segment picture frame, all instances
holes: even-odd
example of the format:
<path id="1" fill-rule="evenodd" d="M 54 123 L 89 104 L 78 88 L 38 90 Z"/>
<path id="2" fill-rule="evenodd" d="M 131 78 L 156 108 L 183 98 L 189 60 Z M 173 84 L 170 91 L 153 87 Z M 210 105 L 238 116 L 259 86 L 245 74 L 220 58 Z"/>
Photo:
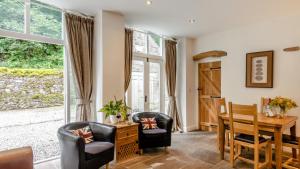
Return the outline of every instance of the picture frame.
<path id="1" fill-rule="evenodd" d="M 249 88 L 273 88 L 273 63 L 274 51 L 265 51 L 261 52 L 247 53 L 246 58 L 246 87 Z"/>

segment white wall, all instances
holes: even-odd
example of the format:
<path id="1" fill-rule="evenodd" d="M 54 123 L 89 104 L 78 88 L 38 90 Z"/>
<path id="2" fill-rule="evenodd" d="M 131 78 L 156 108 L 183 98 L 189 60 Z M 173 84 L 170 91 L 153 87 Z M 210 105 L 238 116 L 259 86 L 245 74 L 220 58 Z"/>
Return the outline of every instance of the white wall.
<path id="1" fill-rule="evenodd" d="M 95 72 L 94 76 L 95 80 L 94 88 L 95 87 L 96 106 L 96 110 L 99 110 L 102 106 L 104 104 L 113 99 L 114 99 L 114 95 L 118 99 L 124 99 L 124 61 L 125 36 L 124 32 L 125 26 L 124 16 L 120 14 L 112 12 L 106 11 L 100 11 L 95 18 L 95 57 L 94 62 Z M 103 121 L 103 113 L 97 113 L 97 121 Z"/>
<path id="2" fill-rule="evenodd" d="M 195 108 L 195 100 L 194 98 L 197 93 L 194 93 L 195 89 L 193 85 L 195 84 L 195 80 L 193 76 L 190 76 L 189 72 L 195 72 L 193 64 L 192 56 L 193 48 L 192 50 L 193 44 L 193 39 L 185 38 L 180 38 L 178 41 L 178 55 L 177 86 L 176 90 L 177 96 L 178 109 L 182 116 L 183 129 L 185 132 L 195 130 L 198 128 L 197 121 L 197 117 L 194 116 Z"/>
<path id="3" fill-rule="evenodd" d="M 257 103 L 259 107 L 261 96 L 270 96 L 268 97 L 281 96 L 293 98 L 300 106 L 300 52 L 283 52 L 284 48 L 300 45 L 300 27 L 299 16 L 292 16 L 294 17 L 281 18 L 264 23 L 256 24 L 207 35 L 198 37 L 195 43 L 193 54 L 211 50 L 224 50 L 228 52 L 228 56 L 222 58 L 222 96 L 226 97 L 227 101 L 231 101 L 244 104 L 250 104 Z M 274 63 L 274 88 L 270 89 L 246 88 L 245 85 L 246 53 L 251 52 L 265 51 L 266 50 L 275 50 Z M 289 112 L 292 115 L 300 116 L 300 107 Z M 196 78 L 197 68 L 197 64 L 194 64 L 195 71 L 189 73 L 194 73 L 194 77 Z M 298 125 L 298 134 L 300 134 L 300 125 Z M 198 114 L 196 109 L 194 113 L 195 117 Z M 194 85 L 197 86 L 197 78 Z M 300 120 L 296 123 L 300 124 Z"/>

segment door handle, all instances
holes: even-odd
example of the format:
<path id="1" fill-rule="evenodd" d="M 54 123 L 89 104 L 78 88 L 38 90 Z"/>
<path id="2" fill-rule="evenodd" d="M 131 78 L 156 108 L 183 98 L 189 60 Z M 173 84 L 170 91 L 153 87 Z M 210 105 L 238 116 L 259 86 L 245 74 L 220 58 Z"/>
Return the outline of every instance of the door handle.
<path id="1" fill-rule="evenodd" d="M 148 97 L 146 95 L 144 98 L 145 103 L 147 103 L 148 99 Z"/>

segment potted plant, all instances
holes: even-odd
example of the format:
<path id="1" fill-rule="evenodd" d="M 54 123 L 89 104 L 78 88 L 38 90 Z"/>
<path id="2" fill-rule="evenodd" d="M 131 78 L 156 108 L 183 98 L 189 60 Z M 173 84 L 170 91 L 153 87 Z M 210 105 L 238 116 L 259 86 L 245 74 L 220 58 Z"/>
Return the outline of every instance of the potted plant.
<path id="1" fill-rule="evenodd" d="M 105 106 L 98 111 L 101 112 L 105 113 L 105 118 L 107 119 L 109 117 L 111 123 L 115 124 L 116 122 L 117 124 L 117 120 L 116 116 L 120 113 L 123 102 L 122 100 L 118 100 L 114 99 L 116 100 L 111 100 L 110 102 L 105 105 L 103 105 Z"/>
<path id="2" fill-rule="evenodd" d="M 278 96 L 279 97 L 275 97 L 270 103 L 270 107 L 271 106 L 273 111 L 281 118 L 283 118 L 287 113 L 287 111 L 293 108 L 296 108 L 297 106 L 296 102 L 291 99 Z"/>

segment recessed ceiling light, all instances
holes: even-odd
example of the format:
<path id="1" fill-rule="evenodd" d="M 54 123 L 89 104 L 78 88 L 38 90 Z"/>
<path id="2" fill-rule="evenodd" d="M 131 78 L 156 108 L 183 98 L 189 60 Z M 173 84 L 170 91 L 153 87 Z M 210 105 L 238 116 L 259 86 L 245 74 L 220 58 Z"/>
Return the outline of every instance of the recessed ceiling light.
<path id="1" fill-rule="evenodd" d="M 192 24 L 196 22 L 196 20 L 194 19 L 189 19 L 188 22 Z"/>
<path id="2" fill-rule="evenodd" d="M 152 1 L 151 0 L 147 0 L 146 3 L 147 5 L 151 5 L 152 3 Z"/>

